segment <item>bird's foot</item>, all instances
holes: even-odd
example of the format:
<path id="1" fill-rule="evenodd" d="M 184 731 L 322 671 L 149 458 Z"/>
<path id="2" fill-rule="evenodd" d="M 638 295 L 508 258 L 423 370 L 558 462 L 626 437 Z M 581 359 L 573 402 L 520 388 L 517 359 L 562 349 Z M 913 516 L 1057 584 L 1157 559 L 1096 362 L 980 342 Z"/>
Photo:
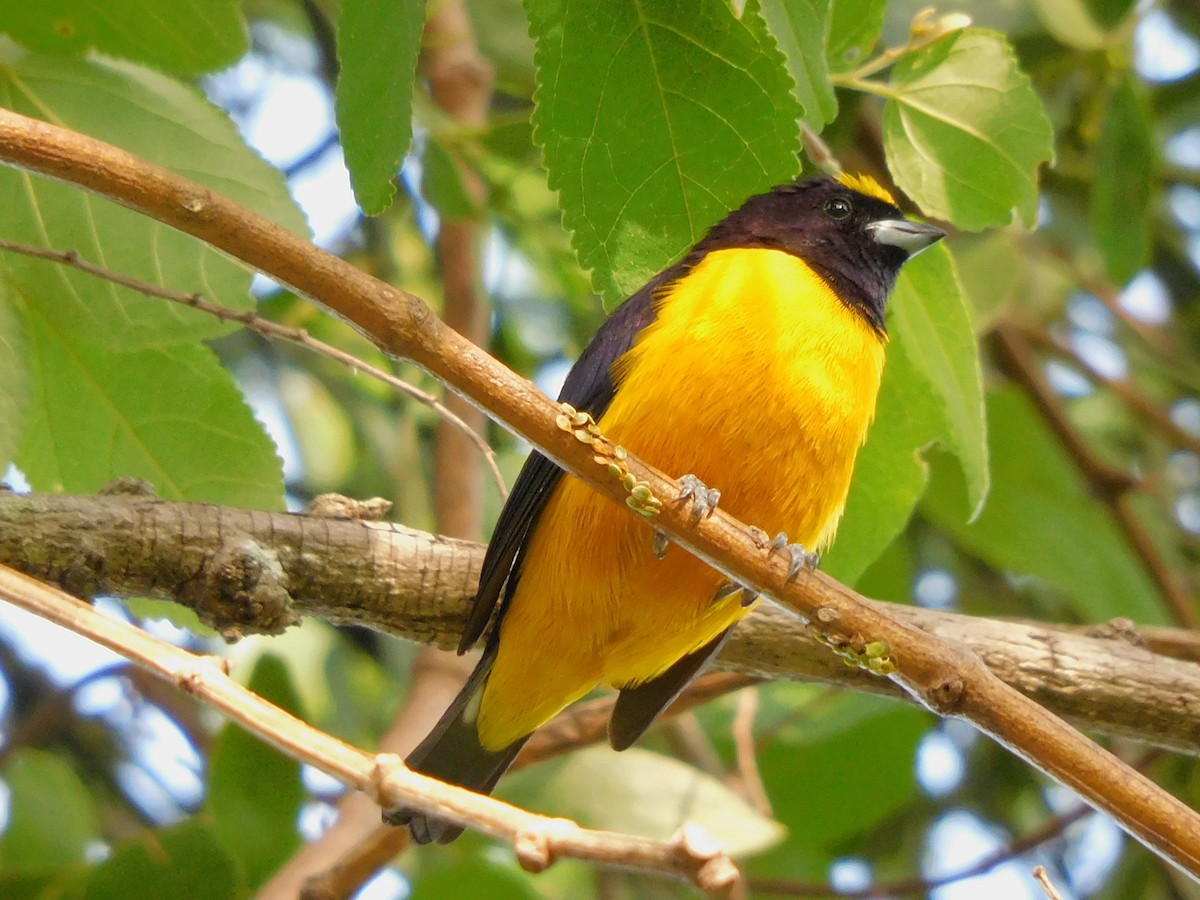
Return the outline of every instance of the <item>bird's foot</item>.
<path id="1" fill-rule="evenodd" d="M 810 572 L 816 571 L 821 556 L 817 553 L 808 551 L 802 544 L 790 543 L 786 534 L 781 532 L 771 543 L 768 553 L 782 553 L 788 557 L 789 563 L 787 581 L 793 581 L 802 570 Z"/>
<path id="2" fill-rule="evenodd" d="M 708 487 L 696 476 L 692 474 L 686 474 L 680 478 L 681 489 L 678 496 L 678 502 L 692 502 L 692 526 L 696 525 L 715 511 L 722 495 L 718 489 Z"/>
<path id="3" fill-rule="evenodd" d="M 691 502 L 692 508 L 692 525 L 694 526 L 714 512 L 720 500 L 720 490 L 709 488 L 696 475 L 688 474 L 680 478 L 681 488 L 676 500 L 681 503 Z M 656 529 L 652 547 L 655 557 L 660 560 L 665 557 L 670 540 L 666 534 Z"/>

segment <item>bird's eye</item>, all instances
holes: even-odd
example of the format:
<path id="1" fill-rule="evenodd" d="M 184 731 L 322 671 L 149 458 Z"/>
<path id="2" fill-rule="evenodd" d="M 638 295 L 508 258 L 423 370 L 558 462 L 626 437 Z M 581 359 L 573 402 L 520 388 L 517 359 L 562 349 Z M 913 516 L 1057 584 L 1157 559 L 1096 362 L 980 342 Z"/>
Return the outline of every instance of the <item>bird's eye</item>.
<path id="1" fill-rule="evenodd" d="M 826 215 L 835 220 L 843 220 L 849 217 L 852 212 L 852 206 L 849 200 L 843 197 L 834 197 L 827 200 L 823 205 L 823 209 Z"/>

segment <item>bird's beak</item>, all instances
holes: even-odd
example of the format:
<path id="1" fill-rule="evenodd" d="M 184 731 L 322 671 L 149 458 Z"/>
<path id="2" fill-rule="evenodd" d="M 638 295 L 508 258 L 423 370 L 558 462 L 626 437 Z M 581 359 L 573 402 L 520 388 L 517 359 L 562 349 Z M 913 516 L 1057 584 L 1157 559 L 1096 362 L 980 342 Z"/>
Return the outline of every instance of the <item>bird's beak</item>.
<path id="1" fill-rule="evenodd" d="M 945 231 L 933 225 L 904 219 L 889 219 L 870 223 L 867 227 L 878 243 L 896 247 L 907 253 L 911 258 L 947 235 Z"/>

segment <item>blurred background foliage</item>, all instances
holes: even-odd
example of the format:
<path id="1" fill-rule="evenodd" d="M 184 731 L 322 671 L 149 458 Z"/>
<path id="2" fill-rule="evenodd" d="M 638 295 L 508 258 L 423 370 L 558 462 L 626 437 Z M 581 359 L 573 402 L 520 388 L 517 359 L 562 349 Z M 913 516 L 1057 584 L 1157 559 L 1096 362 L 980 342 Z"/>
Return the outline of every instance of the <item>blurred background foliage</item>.
<path id="1" fill-rule="evenodd" d="M 439 307 L 443 288 L 433 239 L 444 219 L 475 219 L 483 232 L 483 282 L 494 308 L 491 352 L 551 393 L 610 308 L 748 194 L 821 164 L 825 146 L 846 169 L 873 173 L 953 236 L 910 268 L 893 301 L 888 381 L 840 538 L 825 567 L 873 597 L 977 614 L 1095 624 L 1117 616 L 1194 627 L 1200 509 L 1200 5 L 1119 0 L 962 0 L 927 14 L 911 0 L 786 0 L 577 4 L 468 0 L 479 50 L 496 72 L 487 124 L 466 127 L 436 105 L 418 71 L 423 4 L 308 0 L 163 0 L 150 18 L 131 0 L 90 3 L 0 4 L 0 104 L 103 138 L 211 185 L 299 232 L 310 228 L 317 242 Z M 775 684 L 714 702 L 620 756 L 594 748 L 513 775 L 500 795 L 595 826 L 665 837 L 686 817 L 705 823 L 743 858 L 757 894 L 821 896 L 909 880 L 880 895 L 1041 897 L 1029 869 L 1042 862 L 1067 897 L 1197 898 L 1197 888 L 1094 814 L 1066 822 L 1077 801 L 966 727 L 887 702 L 805 684 Z M 320 356 L 31 260 L 6 255 L 0 265 L 0 457 L 14 486 L 93 493 L 118 474 L 147 477 L 164 497 L 299 510 L 319 492 L 394 499 L 393 519 L 431 531 L 434 412 Z M 300 845 L 327 826 L 339 789 L 103 654 L 6 608 L 0 614 L 3 731 L 0 893 L 8 897 L 237 897 L 251 895 Z M 77 251 L 116 270 L 298 326 L 430 391 L 440 388 L 414 366 L 389 362 L 344 322 L 167 229 L 61 184 L 1 171 L 0 238 Z M 254 689 L 346 740 L 371 747 L 404 702 L 414 647 L 312 621 L 280 638 L 247 640 L 229 649 Z M 689 889 L 567 862 L 533 878 L 489 842 L 470 834 L 453 847 L 407 853 L 362 889 L 361 897 L 668 897 Z M 105 609 L 197 650 L 219 645 L 193 618 L 163 604 L 101 602 Z M 1195 760 L 1158 755 L 1148 771 L 1194 807 L 1200 799 Z M 510 483 L 528 448 L 494 425 L 488 434 Z M 734 724 L 751 714 L 760 793 Z M 935 885 L 990 853 L 998 862 L 986 875 Z M 1047 836 L 1017 857 L 1002 848 L 1041 828 Z M 484 521 L 494 521 L 502 499 L 488 486 Z M 479 204 L 462 173 L 481 179 L 487 200 Z"/>

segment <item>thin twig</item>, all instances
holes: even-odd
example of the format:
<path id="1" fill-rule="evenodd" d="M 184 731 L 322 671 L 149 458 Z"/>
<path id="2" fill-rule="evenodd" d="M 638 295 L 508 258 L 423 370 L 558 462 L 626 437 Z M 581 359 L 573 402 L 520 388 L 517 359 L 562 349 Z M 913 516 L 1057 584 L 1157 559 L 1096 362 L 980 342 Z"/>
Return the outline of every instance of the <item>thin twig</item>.
<path id="1" fill-rule="evenodd" d="M 242 727 L 289 756 L 313 766 L 372 797 L 383 809 L 406 805 L 479 830 L 512 845 L 523 868 L 540 873 L 559 858 L 575 858 L 603 865 L 630 868 L 688 881 L 705 891 L 728 896 L 737 893 L 742 883 L 741 871 L 712 837 L 698 826 L 686 825 L 668 842 L 582 828 L 569 820 L 544 817 L 408 770 L 398 755 L 366 753 L 315 728 L 270 703 L 230 679 L 227 659 L 196 655 L 158 639 L 126 623 L 107 618 L 82 601 L 5 566 L 0 566 L 0 598 L 94 641 L 213 706 Z"/>
<path id="2" fill-rule="evenodd" d="M 434 410 L 445 420 L 468 436 L 487 462 L 501 496 L 507 497 L 507 488 L 493 452 L 484 439 L 432 395 L 333 346 L 311 336 L 305 329 L 281 325 L 259 316 L 252 311 L 240 311 L 208 301 L 201 294 L 176 291 L 112 271 L 83 259 L 78 252 L 43 248 L 0 239 L 0 250 L 58 263 L 153 298 L 174 302 L 213 316 L 222 321 L 235 322 L 269 339 L 278 339 L 302 346 L 333 359 L 352 370 L 376 379 Z"/>
<path id="3" fill-rule="evenodd" d="M 1062 900 L 1061 896 L 1057 891 L 1052 883 L 1045 867 L 1040 865 L 1034 867 L 1032 874 L 1039 883 L 1047 895 L 1048 900 Z"/>

